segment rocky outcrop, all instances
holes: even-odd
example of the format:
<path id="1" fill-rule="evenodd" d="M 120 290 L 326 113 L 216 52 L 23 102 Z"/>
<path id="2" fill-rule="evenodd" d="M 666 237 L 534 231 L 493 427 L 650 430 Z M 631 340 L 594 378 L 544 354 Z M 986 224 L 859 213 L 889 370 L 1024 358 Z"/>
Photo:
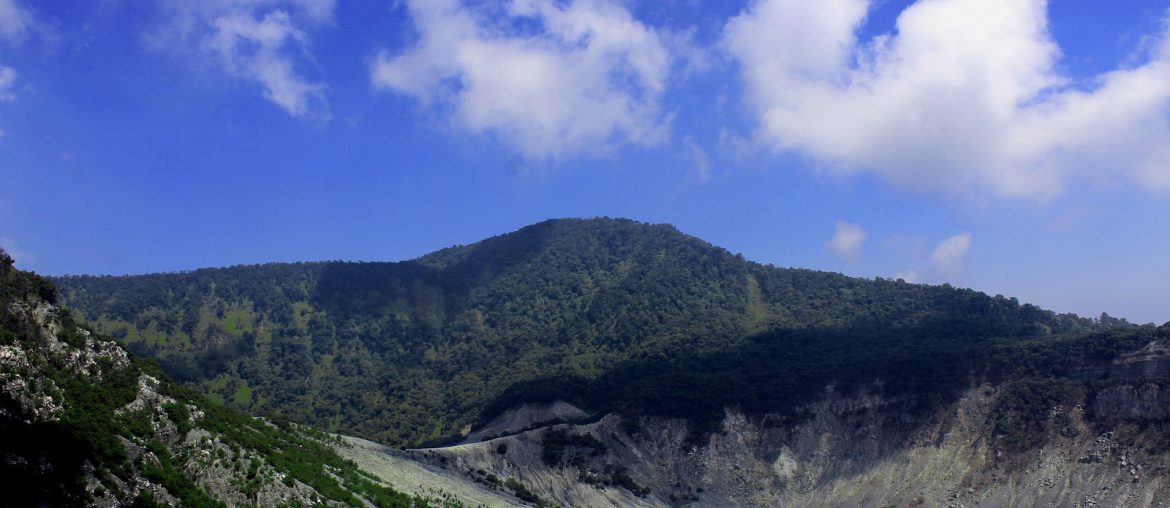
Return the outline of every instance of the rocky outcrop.
<path id="1" fill-rule="evenodd" d="M 1132 421 L 1165 426 L 1170 423 L 1170 345 L 1156 340 L 1140 350 L 1122 354 L 1109 363 L 1090 366 L 1077 371 L 1076 377 L 1093 383 L 1096 390 L 1091 407 L 1096 418 L 1108 421 Z"/>
<path id="2" fill-rule="evenodd" d="M 60 474 L 80 476 L 81 489 L 66 500 L 97 506 L 120 506 L 145 495 L 165 505 L 178 505 L 179 499 L 144 469 L 161 469 L 164 460 L 178 460 L 178 468 L 212 497 L 230 506 L 261 506 L 313 505 L 321 499 L 314 490 L 296 482 L 286 482 L 284 476 L 245 449 L 227 446 L 198 426 L 203 413 L 198 407 L 185 404 L 180 412 L 174 408 L 181 403 L 161 392 L 159 379 L 143 373 L 137 377 L 137 392 L 131 402 L 113 411 L 114 419 L 135 420 L 149 427 L 136 430 L 138 435 L 117 438 L 125 450 L 130 470 L 116 475 L 87 460 L 78 470 L 72 471 L 73 466 L 61 463 L 61 455 L 49 452 L 54 443 L 7 444 L 4 458 L 7 464 L 49 471 L 61 469 Z M 61 386 L 48 372 L 57 372 L 57 379 L 71 378 L 82 386 L 98 386 L 104 378 L 132 368 L 128 353 L 113 341 L 96 337 L 88 330 L 62 318 L 57 307 L 43 300 L 16 300 L 4 307 L 6 322 L 17 323 L 24 337 L 0 347 L 0 400 L 5 400 L 0 416 L 6 429 L 39 437 L 53 429 L 64 429 L 75 422 L 62 421 L 68 407 L 67 387 Z M 148 441 L 162 443 L 169 451 L 165 459 L 148 446 Z M 75 435 L 63 430 L 52 430 L 66 438 Z M 59 481 L 68 483 L 75 481 L 63 476 Z M 176 415 L 181 415 L 185 422 L 175 422 Z M 89 413 L 87 418 L 101 416 Z"/>
<path id="3" fill-rule="evenodd" d="M 7 411 L 8 416 L 22 419 L 27 423 L 45 423 L 57 421 L 64 409 L 60 387 L 52 379 L 42 375 L 41 370 L 49 365 L 72 375 L 100 380 L 106 371 L 123 369 L 130 363 L 127 353 L 113 342 L 97 340 L 86 328 L 70 330 L 77 339 L 74 344 L 66 344 L 58 336 L 63 330 L 57 315 L 58 308 L 48 303 L 35 301 L 17 301 L 0 310 L 26 323 L 33 347 L 23 344 L 0 345 L 0 396 L 5 397 L 17 405 L 16 411 Z"/>
<path id="4" fill-rule="evenodd" d="M 49 286 L 32 274 L 17 271 L 0 250 L 0 478 L 5 487 L 4 506 L 24 506 L 264 506 L 447 505 L 399 494 L 329 451 L 325 435 L 290 424 L 275 425 L 209 405 L 167 381 L 149 365 L 140 364 L 112 340 L 98 336 L 77 323 L 51 302 Z"/>
<path id="5" fill-rule="evenodd" d="M 310 487 L 277 470 L 254 451 L 228 445 L 205 430 L 195 429 L 188 433 L 181 444 L 191 458 L 184 466 L 184 472 L 208 492 L 229 506 L 309 506 L 323 504 L 322 498 Z"/>
<path id="6" fill-rule="evenodd" d="M 1083 366 L 1073 370 L 1072 378 L 1088 381 L 1108 381 L 1114 383 L 1145 383 L 1163 381 L 1170 381 L 1170 345 L 1162 341 L 1154 341 L 1139 350 L 1120 354 L 1110 362 Z"/>
<path id="7" fill-rule="evenodd" d="M 1170 384 L 1162 383 L 1144 383 L 1140 384 L 1123 384 L 1111 385 L 1101 389 L 1096 394 L 1092 407 L 1098 417 L 1133 421 L 1166 423 L 1170 421 Z"/>
<path id="8" fill-rule="evenodd" d="M 549 403 L 543 403 L 523 404 L 515 408 L 508 409 L 483 427 L 470 432 L 465 438 L 463 443 L 473 443 L 511 434 L 552 423 L 576 422 L 589 418 L 588 413 L 561 400 Z"/>

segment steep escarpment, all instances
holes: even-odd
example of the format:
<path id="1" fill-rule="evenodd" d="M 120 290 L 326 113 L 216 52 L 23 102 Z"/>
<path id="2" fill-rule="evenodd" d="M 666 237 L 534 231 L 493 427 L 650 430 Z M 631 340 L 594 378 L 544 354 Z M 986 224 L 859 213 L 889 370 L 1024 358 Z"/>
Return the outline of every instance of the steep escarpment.
<path id="1" fill-rule="evenodd" d="M 922 406 L 905 394 L 893 397 L 876 377 L 870 384 L 826 384 L 796 411 L 760 415 L 727 406 L 715 432 L 695 434 L 694 420 L 610 414 L 588 424 L 555 423 L 444 448 L 409 451 L 415 459 L 462 474 L 469 480 L 551 503 L 574 506 L 1163 506 L 1170 504 L 1170 424 L 1165 398 L 1170 381 L 1166 368 L 1169 326 L 1097 333 L 1060 340 L 1009 343 L 987 357 L 985 366 L 968 372 L 968 385 L 951 401 Z"/>
<path id="2" fill-rule="evenodd" d="M 1060 404 L 1034 409 L 1042 415 L 1039 439 L 1026 448 L 1018 448 L 999 425 L 1010 389 L 988 384 L 970 387 L 955 404 L 929 415 L 913 417 L 904 412 L 900 403 L 862 392 L 846 396 L 831 389 L 806 408 L 809 417 L 798 421 L 749 416 L 729 409 L 719 431 L 694 444 L 687 421 L 654 418 L 624 419 L 614 414 L 587 425 L 560 424 L 481 442 L 410 452 L 417 459 L 507 492 L 519 486 L 536 498 L 567 506 L 1167 506 L 1170 502 L 1170 459 L 1167 455 L 1167 421 L 1161 410 L 1138 398 L 1123 400 L 1116 391 L 1126 392 L 1129 381 L 1111 380 Z M 1122 419 L 1093 412 L 1103 399 L 1127 409 Z M 1145 378 L 1142 386 L 1165 385 L 1170 380 Z"/>

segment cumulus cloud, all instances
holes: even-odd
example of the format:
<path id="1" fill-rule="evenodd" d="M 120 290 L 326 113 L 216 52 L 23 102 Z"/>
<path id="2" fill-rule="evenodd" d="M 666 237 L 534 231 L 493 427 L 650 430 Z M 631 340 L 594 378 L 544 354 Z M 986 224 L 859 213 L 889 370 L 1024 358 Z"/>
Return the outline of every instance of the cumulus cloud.
<path id="1" fill-rule="evenodd" d="M 1010 197 L 1050 199 L 1075 179 L 1119 179 L 1170 190 L 1170 39 L 1163 32 L 1139 63 L 1079 82 L 1059 72 L 1060 49 L 1049 34 L 1045 0 L 919 0 L 898 15 L 896 32 L 860 41 L 856 34 L 874 0 L 761 0 L 726 24 L 723 46 L 740 64 L 750 106 L 759 112 L 759 137 L 774 149 L 808 154 L 830 170 L 846 173 L 871 171 L 898 185 L 923 190 L 965 191 L 972 188 Z"/>
<path id="2" fill-rule="evenodd" d="M 10 67 L 4 66 L 0 66 L 0 101 L 9 101 L 14 99 L 15 95 L 13 90 L 17 77 L 17 72 Z"/>
<path id="3" fill-rule="evenodd" d="M 328 116 L 326 85 L 305 75 L 304 68 L 313 66 L 307 29 L 333 23 L 334 0 L 213 0 L 198 2 L 173 0 L 163 4 L 167 19 L 148 38 L 154 47 L 196 57 L 201 63 L 210 65 L 231 76 L 258 84 L 261 88 L 263 97 L 285 110 L 290 116 L 324 118 Z"/>
<path id="4" fill-rule="evenodd" d="M 853 260 L 859 257 L 862 245 L 868 234 L 861 227 L 851 223 L 839 220 L 836 224 L 835 234 L 825 247 L 844 259 Z"/>
<path id="5" fill-rule="evenodd" d="M 665 139 L 670 117 L 661 111 L 660 102 L 674 60 L 665 37 L 635 19 L 621 4 L 608 0 L 575 0 L 567 3 L 548 0 L 511 0 L 497 10 L 468 8 L 458 0 L 408 0 L 407 8 L 419 35 L 415 45 L 398 54 L 382 51 L 371 65 L 371 81 L 376 88 L 393 91 L 450 113 L 454 123 L 473 132 L 494 134 L 528 158 L 555 158 L 608 149 L 618 142 L 653 144 Z"/>
<path id="6" fill-rule="evenodd" d="M 962 233 L 948 238 L 939 244 L 934 250 L 931 256 L 931 260 L 936 271 L 944 275 L 952 275 L 962 271 L 966 257 L 971 245 L 971 236 L 967 233 Z"/>

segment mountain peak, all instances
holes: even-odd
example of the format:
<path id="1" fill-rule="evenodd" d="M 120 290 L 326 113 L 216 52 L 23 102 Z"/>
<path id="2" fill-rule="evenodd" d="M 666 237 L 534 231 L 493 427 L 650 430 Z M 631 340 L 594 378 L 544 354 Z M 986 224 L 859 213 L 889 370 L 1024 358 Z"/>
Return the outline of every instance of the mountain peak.
<path id="1" fill-rule="evenodd" d="M 418 258 L 418 262 L 434 268 L 444 269 L 471 259 L 489 259 L 496 264 L 528 257 L 543 250 L 594 252 L 599 248 L 614 249 L 677 245 L 684 245 L 726 252 L 695 237 L 685 234 L 668 224 L 655 224 L 620 218 L 597 217 L 593 218 L 566 218 L 550 219 L 523 227 L 515 231 L 495 236 L 470 244 L 446 248 Z"/>
<path id="2" fill-rule="evenodd" d="M 812 270 L 780 269 L 753 263 L 669 226 L 622 219 L 550 219 L 472 244 L 448 248 L 414 260 L 391 263 L 323 263 L 308 265 L 265 265 L 152 276 L 59 279 L 63 300 L 140 354 L 156 357 L 175 378 L 205 386 L 237 408 L 258 412 L 277 410 L 299 419 L 390 443 L 411 443 L 448 433 L 512 403 L 557 396 L 588 409 L 630 407 L 711 421 L 725 403 L 748 404 L 761 411 L 780 410 L 796 402 L 795 391 L 842 376 L 883 377 L 900 362 L 919 361 L 928 353 L 971 364 L 997 340 L 1020 340 L 1081 331 L 1092 323 L 969 290 L 857 278 Z M 777 374 L 777 365 L 805 373 L 773 389 L 779 395 L 759 393 Z M 677 382 L 709 397 L 702 404 L 681 391 L 649 388 Z M 732 378 L 749 364 L 758 382 L 746 386 Z M 944 378 L 965 383 L 966 374 Z"/>

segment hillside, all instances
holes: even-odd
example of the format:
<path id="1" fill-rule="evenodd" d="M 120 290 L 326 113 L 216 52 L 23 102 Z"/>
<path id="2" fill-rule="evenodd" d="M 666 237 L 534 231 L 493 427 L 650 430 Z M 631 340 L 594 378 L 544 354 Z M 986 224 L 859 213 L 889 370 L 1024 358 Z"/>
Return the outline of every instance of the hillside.
<path id="1" fill-rule="evenodd" d="M 0 458 L 0 477 L 6 506 L 306 506 L 453 507 L 462 505 L 399 493 L 335 453 L 336 438 L 286 421 L 263 421 L 225 408 L 173 383 L 152 363 L 132 356 L 111 340 L 78 323 L 56 305 L 54 286 L 46 279 L 15 269 L 12 259 L 0 249 Z"/>
<path id="2" fill-rule="evenodd" d="M 991 376 L 987 361 L 1005 347 L 1021 342 L 1075 337 L 1102 325 L 1070 315 L 1057 315 L 1012 299 L 960 289 L 759 265 L 666 226 L 611 219 L 546 221 L 515 232 L 403 262 L 274 264 L 126 277 L 67 277 L 56 279 L 64 303 L 136 353 L 156 359 L 169 375 L 230 406 L 260 415 L 276 413 L 297 421 L 394 445 L 453 437 L 521 402 L 568 400 L 597 415 L 611 411 L 692 419 L 700 433 L 716 428 L 726 405 L 752 413 L 794 412 L 827 383 L 867 383 L 879 378 L 886 393 L 922 410 L 954 400 L 975 370 Z"/>
<path id="3" fill-rule="evenodd" d="M 1170 352 L 1165 346 L 1170 330 L 1165 330 L 1158 344 L 1097 364 L 1090 381 L 1065 377 L 1061 383 L 1068 391 L 1058 397 L 1041 396 L 1037 380 L 980 384 L 964 390 L 953 405 L 917 415 L 905 412 L 900 402 L 866 390 L 850 394 L 828 389 L 804 408 L 810 417 L 796 421 L 727 411 L 716 433 L 695 444 L 685 420 L 647 417 L 632 419 L 614 413 L 592 423 L 551 425 L 483 441 L 436 449 L 407 451 L 408 456 L 492 485 L 521 485 L 534 496 L 562 506 L 723 507 L 957 506 L 974 507 L 1162 507 L 1170 505 L 1170 441 L 1165 429 L 1170 398 L 1167 380 Z M 397 470 L 395 453 L 367 446 L 351 451 L 374 471 Z M 1011 420 L 1026 416 L 1029 440 L 1024 446 L 1009 429 Z"/>

